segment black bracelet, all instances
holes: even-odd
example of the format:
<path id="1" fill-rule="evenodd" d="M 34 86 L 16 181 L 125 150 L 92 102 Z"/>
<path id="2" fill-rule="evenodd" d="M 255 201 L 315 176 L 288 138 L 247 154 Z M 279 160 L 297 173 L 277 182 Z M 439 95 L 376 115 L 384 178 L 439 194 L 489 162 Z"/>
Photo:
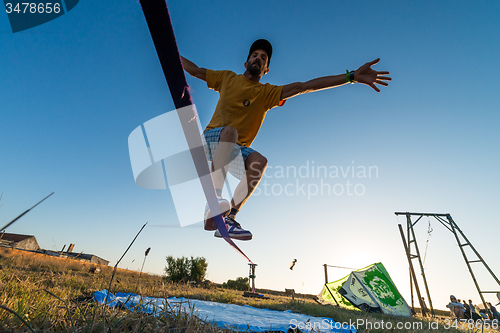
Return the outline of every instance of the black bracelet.
<path id="1" fill-rule="evenodd" d="M 355 83 L 354 76 L 355 71 L 350 71 L 349 76 L 349 80 L 351 84 L 354 84 Z"/>

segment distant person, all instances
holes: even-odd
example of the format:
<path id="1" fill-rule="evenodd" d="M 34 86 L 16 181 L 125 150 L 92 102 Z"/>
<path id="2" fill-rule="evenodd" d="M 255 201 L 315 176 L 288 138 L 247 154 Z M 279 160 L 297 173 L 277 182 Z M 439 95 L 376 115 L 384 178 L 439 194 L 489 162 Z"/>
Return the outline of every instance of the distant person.
<path id="1" fill-rule="evenodd" d="M 421 310 L 422 316 L 424 316 L 425 317 L 429 315 L 429 311 L 426 305 L 425 298 L 423 297 L 421 297 L 422 304 L 422 308 Z"/>
<path id="2" fill-rule="evenodd" d="M 205 130 L 204 135 L 207 146 L 207 156 L 212 162 L 213 179 L 221 210 L 225 217 L 225 223 L 230 237 L 241 240 L 252 240 L 251 232 L 242 228 L 236 220 L 236 215 L 251 195 L 261 180 L 267 165 L 267 159 L 258 152 L 250 147 L 256 137 L 268 110 L 283 105 L 286 100 L 299 95 L 356 82 L 364 84 L 379 92 L 377 85 L 387 86 L 391 78 L 386 76 L 389 72 L 374 70 L 370 67 L 378 63 L 379 59 L 366 63 L 354 71 L 348 71 L 343 74 L 326 76 L 303 82 L 296 82 L 281 86 L 260 83 L 261 78 L 269 72 L 269 66 L 272 54 L 272 47 L 269 41 L 260 38 L 251 45 L 248 56 L 244 64 L 245 70 L 243 74 L 237 74 L 228 70 L 217 71 L 199 67 L 182 56 L 181 58 L 184 69 L 191 75 L 206 82 L 209 88 L 219 92 L 220 96 L 212 118 Z M 241 153 L 244 165 L 238 165 L 232 173 L 240 181 L 234 192 L 232 202 L 222 198 L 222 191 L 228 170 L 235 163 L 231 163 Z M 214 236 L 221 237 L 207 204 L 205 211 L 204 224 L 205 230 L 216 230 Z M 296 123 L 294 131 L 295 136 L 313 135 L 315 128 L 304 128 Z M 310 59 L 296 59 L 294 68 L 289 69 L 292 73 L 305 66 Z M 293 156 L 293 148 L 283 145 L 282 149 Z M 224 53 L 215 49 L 211 50 L 220 57 Z M 345 100 L 345 108 L 349 110 L 350 101 Z M 276 116 L 287 118 L 286 112 Z M 349 53 L 352 45 L 347 45 Z M 309 113 L 310 109 L 303 112 Z"/>
<path id="3" fill-rule="evenodd" d="M 469 319 L 472 318 L 471 311 L 471 309 L 469 305 L 465 300 L 463 300 L 464 312 L 465 319 Z"/>
<path id="4" fill-rule="evenodd" d="M 475 306 L 473 304 L 471 299 L 469 299 L 469 303 L 470 311 L 472 312 L 476 312 Z M 464 301 L 465 303 L 465 300 Z"/>
<path id="5" fill-rule="evenodd" d="M 469 303 L 468 305 L 470 317 L 466 319 L 471 319 L 475 321 L 483 319 L 482 318 L 482 317 L 478 310 L 478 308 L 474 305 L 473 304 L 472 300 L 469 299 Z M 464 304 L 466 304 L 466 303 L 464 299 Z M 467 307 L 466 308 L 467 310 Z"/>
<path id="6" fill-rule="evenodd" d="M 464 319 L 465 308 L 464 308 L 463 304 L 458 301 L 454 295 L 450 295 L 450 302 L 446 307 L 450 309 L 451 313 L 458 319 Z"/>
<path id="7" fill-rule="evenodd" d="M 493 317 L 492 319 L 500 320 L 500 315 L 494 306 L 489 302 L 486 304 L 488 305 L 490 310 L 492 313 Z"/>

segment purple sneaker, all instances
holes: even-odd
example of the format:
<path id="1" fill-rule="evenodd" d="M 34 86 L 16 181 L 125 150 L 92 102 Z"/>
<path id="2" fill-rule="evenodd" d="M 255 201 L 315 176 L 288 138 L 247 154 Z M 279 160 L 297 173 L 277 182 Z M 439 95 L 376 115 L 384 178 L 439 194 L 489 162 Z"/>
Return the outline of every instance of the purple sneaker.
<path id="1" fill-rule="evenodd" d="M 253 236 L 251 232 L 247 230 L 242 229 L 240 224 L 231 217 L 229 216 L 225 218 L 226 227 L 228 231 L 229 237 L 234 239 L 241 240 L 251 240 Z M 222 237 L 219 231 L 220 230 L 216 230 L 214 234 L 215 237 Z"/>

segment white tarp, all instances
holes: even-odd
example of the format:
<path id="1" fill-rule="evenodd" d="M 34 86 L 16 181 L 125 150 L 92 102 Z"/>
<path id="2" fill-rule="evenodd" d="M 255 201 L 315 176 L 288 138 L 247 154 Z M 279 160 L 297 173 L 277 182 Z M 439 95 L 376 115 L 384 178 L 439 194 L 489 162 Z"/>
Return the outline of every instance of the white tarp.
<path id="1" fill-rule="evenodd" d="M 291 328 L 298 328 L 304 332 L 356 332 L 354 327 L 338 323 L 329 318 L 313 317 L 288 311 L 280 311 L 256 308 L 245 305 L 228 304 L 181 298 L 161 298 L 143 297 L 139 295 L 127 293 L 118 293 L 114 296 L 110 293 L 106 304 L 111 307 L 125 307 L 132 311 L 138 311 L 160 315 L 164 313 L 166 304 L 168 301 L 168 309 L 173 308 L 174 312 L 179 311 L 191 313 L 194 306 L 194 315 L 222 328 L 229 328 L 239 331 L 252 332 L 281 331 L 286 332 Z M 94 299 L 100 303 L 104 303 L 108 290 L 94 292 Z"/>

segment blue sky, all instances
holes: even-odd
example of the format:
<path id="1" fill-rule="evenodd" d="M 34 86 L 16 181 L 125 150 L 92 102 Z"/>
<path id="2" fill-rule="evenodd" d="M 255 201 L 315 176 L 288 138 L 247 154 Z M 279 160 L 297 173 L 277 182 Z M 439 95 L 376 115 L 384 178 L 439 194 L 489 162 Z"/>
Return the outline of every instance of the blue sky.
<path id="1" fill-rule="evenodd" d="M 494 213 L 500 199 L 498 132 L 500 104 L 497 81 L 500 25 L 497 18 L 500 4 L 492 1 L 477 3 L 462 1 L 419 2 L 305 1 L 242 2 L 238 1 L 168 1 L 180 53 L 201 67 L 243 72 L 249 46 L 257 38 L 267 38 L 275 47 L 269 72 L 261 82 L 284 84 L 352 70 L 380 56 L 381 62 L 373 68 L 390 71 L 393 81 L 378 94 L 368 87 L 355 84 L 292 98 L 283 107 L 270 110 L 253 147 L 268 158 L 270 168 L 260 187 L 260 194 L 251 198 L 238 216 L 242 225 L 254 233 L 254 241 L 238 244 L 257 265 L 257 287 L 277 289 L 294 288 L 299 292 L 318 293 L 324 281 L 323 264 L 360 268 L 381 260 L 409 303 L 408 268 L 397 226 L 406 219 L 394 216 L 395 211 L 449 212 L 492 269 L 500 277 L 498 257 L 498 219 Z M 64 244 L 75 243 L 75 251 L 91 252 L 115 263 L 143 224 L 149 224 L 119 266 L 139 270 L 147 247 L 152 247 L 144 271 L 161 274 L 167 256 L 204 256 L 209 263 L 208 278 L 219 283 L 248 274 L 247 262 L 224 242 L 198 227 L 174 228 L 178 221 L 169 190 L 145 190 L 135 185 L 128 153 L 127 138 L 131 131 L 144 122 L 174 108 L 138 1 L 104 1 L 82 1 L 64 16 L 40 26 L 13 35 L 6 14 L 0 15 L 1 77 L 0 166 L 0 222 L 5 224 L 54 190 L 54 195 L 6 231 L 35 235 L 43 249 L 61 249 Z M 453 235 L 431 220 L 433 231 L 430 238 L 425 266 L 434 307 L 444 309 L 450 294 L 480 302 Z M 375 167 L 379 172 L 371 177 L 275 177 L 279 167 L 297 168 L 314 165 L 330 168 Z M 202 126 L 208 125 L 219 94 L 208 89 L 203 81 L 188 77 Z M 322 181 L 333 188 L 346 190 L 342 195 L 320 193 L 308 196 L 297 190 L 293 195 L 279 194 L 279 189 L 320 186 Z M 425 250 L 427 219 L 417 224 L 417 236 L 421 251 Z M 500 289 L 478 268 L 479 283 L 486 289 Z M 364 190 L 362 195 L 347 195 L 347 181 Z M 347 270 L 329 269 L 330 281 L 345 276 Z M 294 258 L 299 259 L 293 272 L 287 267 Z"/>

